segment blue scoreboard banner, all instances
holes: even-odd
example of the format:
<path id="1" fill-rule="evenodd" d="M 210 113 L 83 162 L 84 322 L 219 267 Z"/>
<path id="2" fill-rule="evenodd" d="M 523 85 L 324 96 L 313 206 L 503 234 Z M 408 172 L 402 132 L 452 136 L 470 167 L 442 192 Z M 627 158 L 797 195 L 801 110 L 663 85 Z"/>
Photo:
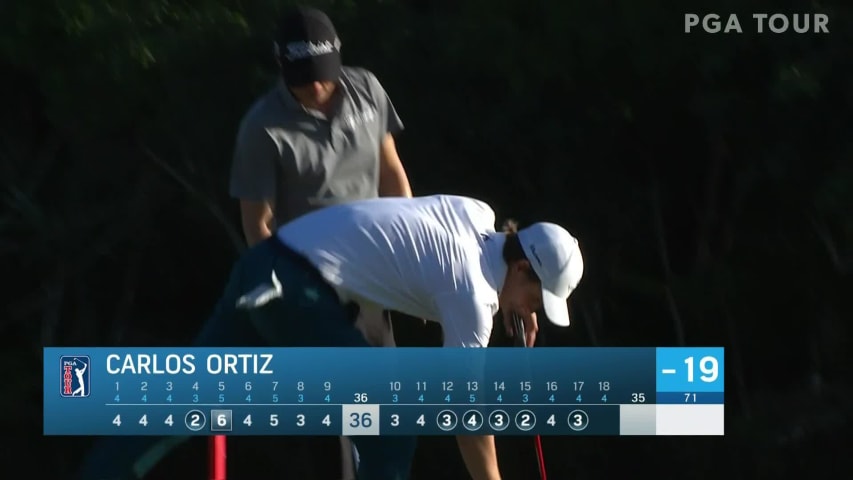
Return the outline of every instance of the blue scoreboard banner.
<path id="1" fill-rule="evenodd" d="M 497 348 L 479 349 L 409 348 L 94 348 L 44 348 L 44 435 L 422 435 L 475 434 L 516 435 L 724 435 L 724 349 L 719 347 L 683 348 Z"/>

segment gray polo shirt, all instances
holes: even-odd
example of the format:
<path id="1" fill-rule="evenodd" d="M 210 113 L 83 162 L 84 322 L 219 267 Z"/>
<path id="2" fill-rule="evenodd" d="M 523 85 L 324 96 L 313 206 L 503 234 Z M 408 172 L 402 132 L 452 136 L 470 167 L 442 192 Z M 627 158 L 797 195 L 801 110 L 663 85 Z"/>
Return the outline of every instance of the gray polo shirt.
<path id="1" fill-rule="evenodd" d="M 252 201 L 269 201 L 273 208 L 277 225 L 281 226 L 299 216 L 324 206 L 378 196 L 380 143 L 387 133 L 396 134 L 404 127 L 384 89 L 372 73 L 362 68 L 344 67 L 340 84 L 341 101 L 337 110 L 329 119 L 319 112 L 309 110 L 299 104 L 282 82 L 256 102 L 242 120 L 237 139 L 231 174 L 230 193 L 234 198 Z"/>

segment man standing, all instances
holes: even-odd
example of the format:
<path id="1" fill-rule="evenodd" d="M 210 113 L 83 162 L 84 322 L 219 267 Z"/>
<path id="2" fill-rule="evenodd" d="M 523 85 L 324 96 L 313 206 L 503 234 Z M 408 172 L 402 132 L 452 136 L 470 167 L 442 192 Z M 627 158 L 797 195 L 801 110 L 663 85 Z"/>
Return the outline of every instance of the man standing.
<path id="1" fill-rule="evenodd" d="M 275 229 L 304 214 L 322 207 L 354 200 L 386 196 L 412 197 L 412 193 L 405 170 L 397 152 L 394 137 L 404 127 L 381 83 L 366 69 L 342 66 L 340 40 L 330 19 L 320 10 L 298 7 L 287 13 L 279 22 L 274 45 L 275 58 L 280 67 L 281 77 L 276 86 L 254 103 L 241 122 L 231 171 L 230 194 L 239 200 L 243 232 L 250 247 L 267 238 Z M 381 309 L 365 307 L 357 325 L 373 346 L 395 346 L 390 320 Z M 287 464 L 299 470 L 292 474 L 306 478 L 320 478 L 319 470 L 328 468 L 328 460 L 312 468 L 304 462 L 315 457 L 302 450 L 324 450 L 331 447 L 329 438 L 293 439 L 300 446 L 286 449 L 294 455 Z M 348 441 L 341 439 L 343 480 L 352 479 L 352 461 Z"/>
<path id="2" fill-rule="evenodd" d="M 270 236 L 276 227 L 315 209 L 352 200 L 386 196 L 412 196 L 405 170 L 398 155 L 393 135 L 403 130 L 403 125 L 385 91 L 374 75 L 365 69 L 341 66 L 340 44 L 334 27 L 326 15 L 316 9 L 298 8 L 285 16 L 278 26 L 274 51 L 283 75 L 277 85 L 254 104 L 242 120 L 238 135 L 229 192 L 240 201 L 243 231 L 250 246 Z"/>
<path id="3" fill-rule="evenodd" d="M 443 329 L 445 347 L 486 348 L 497 311 L 503 312 L 504 325 L 512 332 L 512 313 L 524 318 L 526 345 L 533 346 L 538 328 L 535 312 L 542 308 L 551 322 L 562 327 L 570 324 L 567 300 L 583 277 L 583 261 L 577 240 L 561 226 L 541 222 L 513 233 L 494 232 L 495 212 L 483 202 L 464 197 L 441 196 L 360 200 L 307 214 L 277 230 L 276 234 L 247 251 L 235 265 L 225 291 L 197 343 L 205 347 L 236 337 L 249 327 L 263 340 L 258 344 L 287 347 L 366 347 L 370 346 L 353 324 L 345 302 L 366 300 L 406 314 L 439 322 Z M 353 436 L 361 456 L 358 480 L 408 480 L 416 438 L 397 436 Z M 122 437 L 104 445 L 98 455 L 90 458 L 86 480 L 115 478 L 144 453 L 164 442 L 156 437 Z M 457 436 L 458 448 L 473 480 L 501 480 L 493 436 Z M 141 439 L 148 444 L 121 445 Z"/>

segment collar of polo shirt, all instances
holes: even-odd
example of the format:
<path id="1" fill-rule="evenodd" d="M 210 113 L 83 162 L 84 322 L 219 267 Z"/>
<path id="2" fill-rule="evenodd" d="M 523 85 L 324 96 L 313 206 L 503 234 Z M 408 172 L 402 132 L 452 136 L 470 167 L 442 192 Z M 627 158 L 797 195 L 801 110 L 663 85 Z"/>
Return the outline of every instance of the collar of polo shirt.
<path id="1" fill-rule="evenodd" d="M 324 113 L 318 110 L 308 108 L 301 104 L 294 96 L 282 79 L 278 81 L 278 86 L 282 100 L 286 107 L 303 111 L 309 115 L 322 120 L 329 120 L 328 116 Z M 335 103 L 333 111 L 336 116 L 342 110 L 342 106 L 345 100 L 348 96 L 348 92 L 345 83 L 339 80 L 336 87 L 332 102 Z"/>

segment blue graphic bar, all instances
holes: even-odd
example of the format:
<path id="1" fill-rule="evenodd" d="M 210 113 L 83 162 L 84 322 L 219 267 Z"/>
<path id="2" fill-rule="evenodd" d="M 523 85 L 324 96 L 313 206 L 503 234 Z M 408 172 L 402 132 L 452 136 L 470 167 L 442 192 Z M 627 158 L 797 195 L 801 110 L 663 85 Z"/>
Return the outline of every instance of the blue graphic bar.
<path id="1" fill-rule="evenodd" d="M 529 435 L 587 435 L 654 434 L 655 404 L 723 404 L 723 349 L 611 348 L 501 348 L 479 349 L 414 348 L 79 348 L 44 348 L 44 434 L 49 435 L 452 435 L 464 434 Z M 693 365 L 692 384 L 687 387 L 685 367 Z M 677 374 L 661 373 L 675 367 Z"/>

